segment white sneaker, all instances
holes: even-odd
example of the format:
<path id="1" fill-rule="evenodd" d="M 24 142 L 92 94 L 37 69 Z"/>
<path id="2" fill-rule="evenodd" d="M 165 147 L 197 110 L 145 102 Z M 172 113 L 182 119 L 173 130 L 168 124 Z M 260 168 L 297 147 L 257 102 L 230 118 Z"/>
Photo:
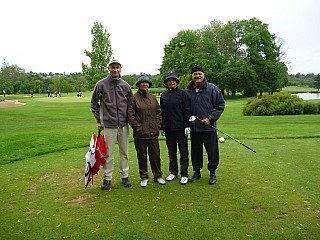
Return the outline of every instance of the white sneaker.
<path id="1" fill-rule="evenodd" d="M 161 178 L 155 179 L 155 182 L 157 182 L 162 185 L 165 185 L 166 184 L 165 180 L 160 177 Z"/>
<path id="2" fill-rule="evenodd" d="M 148 179 L 143 179 L 140 183 L 141 188 L 142 187 L 146 187 L 148 184 Z"/>
<path id="3" fill-rule="evenodd" d="M 185 185 L 183 184 L 187 184 L 188 180 L 188 178 L 186 177 L 181 177 L 180 184 Z"/>
<path id="4" fill-rule="evenodd" d="M 177 177 L 176 175 L 170 173 L 170 174 L 166 179 L 167 181 L 171 181 Z"/>

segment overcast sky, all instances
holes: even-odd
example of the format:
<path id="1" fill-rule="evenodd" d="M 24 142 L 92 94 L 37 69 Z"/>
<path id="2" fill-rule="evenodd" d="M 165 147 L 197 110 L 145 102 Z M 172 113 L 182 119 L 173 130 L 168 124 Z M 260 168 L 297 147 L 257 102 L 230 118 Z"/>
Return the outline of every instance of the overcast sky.
<path id="1" fill-rule="evenodd" d="M 0 61 L 4 59 L 10 64 L 15 64 L 27 71 L 50 73 L 65 73 L 81 72 L 81 62 L 89 63 L 89 59 L 83 54 L 85 49 L 91 50 L 91 44 L 92 36 L 90 32 L 94 22 L 101 22 L 105 29 L 110 33 L 111 45 L 114 53 L 113 57 L 119 59 L 122 64 L 122 75 L 143 73 L 158 74 L 164 53 L 164 46 L 169 43 L 172 38 L 176 37 L 179 31 L 200 29 L 207 25 L 213 20 L 219 20 L 224 23 L 236 20 L 248 20 L 255 17 L 262 22 L 269 25 L 269 31 L 285 41 L 284 48 L 290 74 L 301 73 L 320 73 L 320 0 L 194 0 L 86 0 L 8 0 L 1 1 L 0 14 Z"/>

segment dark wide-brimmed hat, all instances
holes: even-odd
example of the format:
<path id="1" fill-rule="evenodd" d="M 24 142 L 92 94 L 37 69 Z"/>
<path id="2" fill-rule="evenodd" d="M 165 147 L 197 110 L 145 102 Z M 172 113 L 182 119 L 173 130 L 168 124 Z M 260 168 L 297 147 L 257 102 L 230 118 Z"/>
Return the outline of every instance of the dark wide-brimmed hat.
<path id="1" fill-rule="evenodd" d="M 178 85 L 180 81 L 176 72 L 174 71 L 169 71 L 166 75 L 166 77 L 164 81 L 164 84 L 167 85 L 168 80 L 172 78 L 176 80 L 177 81 L 177 85 Z"/>
<path id="2" fill-rule="evenodd" d="M 148 82 L 149 83 L 149 87 L 153 86 L 152 85 L 152 83 L 149 78 L 146 74 L 142 74 L 141 76 L 140 74 L 140 78 L 139 76 L 137 83 L 136 81 L 136 86 L 139 87 L 140 83 L 144 82 Z"/>

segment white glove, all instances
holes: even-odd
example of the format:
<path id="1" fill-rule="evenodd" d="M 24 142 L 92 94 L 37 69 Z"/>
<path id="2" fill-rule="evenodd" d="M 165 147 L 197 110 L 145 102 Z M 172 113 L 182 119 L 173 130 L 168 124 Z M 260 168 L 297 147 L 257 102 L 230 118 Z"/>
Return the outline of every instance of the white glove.
<path id="1" fill-rule="evenodd" d="M 189 129 L 191 128 L 187 127 L 185 129 L 185 136 L 188 136 L 189 135 L 191 130 Z"/>

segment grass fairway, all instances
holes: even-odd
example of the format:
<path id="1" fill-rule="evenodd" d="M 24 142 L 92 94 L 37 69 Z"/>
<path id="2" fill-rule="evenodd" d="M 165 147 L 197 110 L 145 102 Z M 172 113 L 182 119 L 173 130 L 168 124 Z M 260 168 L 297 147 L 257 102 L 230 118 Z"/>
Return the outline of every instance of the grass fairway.
<path id="1" fill-rule="evenodd" d="M 89 108 L 89 94 L 85 94 L 86 98 L 78 98 L 70 95 L 59 98 L 48 98 L 44 95 L 32 98 L 15 97 L 28 104 L 20 107 L 10 108 L 0 108 L 1 133 L 0 164 L 2 187 L 0 194 L 0 239 L 206 239 L 320 239 L 320 160 L 319 156 L 320 136 L 320 115 L 253 117 L 242 116 L 241 111 L 247 99 L 227 100 L 227 107 L 217 127 L 256 150 L 255 154 L 234 141 L 226 137 L 226 142 L 220 144 L 221 163 L 217 172 L 218 183 L 212 186 L 208 184 L 209 173 L 204 167 L 200 181 L 181 186 L 177 179 L 162 186 L 151 181 L 147 188 L 140 188 L 137 162 L 132 137 L 130 139 L 130 176 L 134 187 L 125 189 L 121 184 L 119 174 L 115 171 L 111 191 L 100 191 L 101 173 L 96 176 L 94 184 L 84 190 L 84 178 L 85 156 L 92 131 L 96 131 L 96 125 Z M 164 176 L 168 174 L 168 158 L 164 138 L 160 137 L 160 143 Z M 193 174 L 191 165 L 188 173 Z"/>

